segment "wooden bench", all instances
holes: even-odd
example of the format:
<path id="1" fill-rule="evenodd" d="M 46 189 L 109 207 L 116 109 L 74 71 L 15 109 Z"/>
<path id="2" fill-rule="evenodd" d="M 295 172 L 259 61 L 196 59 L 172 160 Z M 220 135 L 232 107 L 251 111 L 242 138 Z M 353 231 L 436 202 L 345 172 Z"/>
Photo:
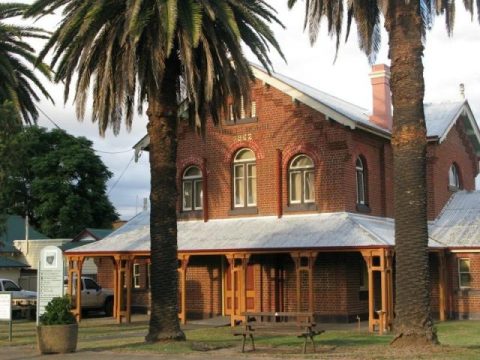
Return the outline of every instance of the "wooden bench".
<path id="1" fill-rule="evenodd" d="M 314 319 L 314 314 L 310 312 L 247 312 L 243 314 L 244 320 L 233 328 L 233 336 L 243 336 L 242 347 L 242 354 L 245 350 L 245 345 L 247 337 L 251 339 L 252 349 L 255 352 L 255 346 L 254 335 L 275 335 L 296 336 L 299 338 L 304 338 L 303 351 L 305 355 L 308 340 L 312 341 L 313 351 L 316 352 L 314 338 L 325 331 L 316 329 L 316 325 Z"/>

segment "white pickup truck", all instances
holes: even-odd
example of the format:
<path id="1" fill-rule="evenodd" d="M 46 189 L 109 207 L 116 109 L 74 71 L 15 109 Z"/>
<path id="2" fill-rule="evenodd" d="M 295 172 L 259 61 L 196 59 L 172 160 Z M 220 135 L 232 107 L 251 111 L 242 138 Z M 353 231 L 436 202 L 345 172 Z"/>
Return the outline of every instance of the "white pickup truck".
<path id="1" fill-rule="evenodd" d="M 88 277 L 81 276 L 81 302 L 82 310 L 86 311 L 91 310 L 103 310 L 107 316 L 112 316 L 113 312 L 113 289 L 105 289 L 96 283 L 96 281 Z M 73 298 L 75 298 L 76 287 L 74 282 L 73 287 Z M 67 279 L 64 280 L 65 290 L 65 294 L 67 294 Z"/>

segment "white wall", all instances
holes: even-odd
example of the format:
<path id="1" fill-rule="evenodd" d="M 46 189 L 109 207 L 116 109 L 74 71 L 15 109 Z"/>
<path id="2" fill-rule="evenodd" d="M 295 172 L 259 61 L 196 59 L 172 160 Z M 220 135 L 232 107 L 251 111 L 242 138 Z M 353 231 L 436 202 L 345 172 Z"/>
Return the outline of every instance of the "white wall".
<path id="1" fill-rule="evenodd" d="M 16 283 L 19 284 L 20 270 L 19 268 L 3 268 L 1 269 L 0 270 L 0 278 L 8 279 L 12 280 Z"/>
<path id="2" fill-rule="evenodd" d="M 71 241 L 71 239 L 52 239 L 40 240 L 15 240 L 14 245 L 18 250 L 22 252 L 23 256 L 20 261 L 22 261 L 28 264 L 34 270 L 38 269 L 38 264 L 40 252 L 44 247 L 49 246 L 60 246 Z"/>

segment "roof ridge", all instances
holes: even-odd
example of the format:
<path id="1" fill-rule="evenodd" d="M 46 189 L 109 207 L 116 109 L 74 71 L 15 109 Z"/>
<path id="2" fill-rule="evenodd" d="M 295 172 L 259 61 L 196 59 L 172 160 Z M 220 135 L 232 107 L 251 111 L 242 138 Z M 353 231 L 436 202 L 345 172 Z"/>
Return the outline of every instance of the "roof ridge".
<path id="1" fill-rule="evenodd" d="M 347 219 L 353 223 L 357 226 L 363 231 L 377 240 L 384 245 L 391 245 L 380 236 L 376 233 L 370 229 L 369 229 L 364 225 L 355 220 L 352 213 L 346 213 L 348 214 Z"/>
<path id="2" fill-rule="evenodd" d="M 341 98 L 335 95 L 333 95 L 325 91 L 303 82 L 295 79 L 287 75 L 274 71 L 270 71 L 270 76 L 278 75 L 291 81 L 299 84 L 300 85 L 307 87 L 315 91 L 318 91 L 328 96 L 337 100 L 356 107 L 361 110 L 366 111 L 368 112 L 369 110 L 361 106 Z M 253 66 L 263 71 L 269 72 L 264 68 L 264 67 L 258 64 L 251 62 L 249 62 L 251 66 Z M 278 80 L 282 81 L 282 78 Z"/>

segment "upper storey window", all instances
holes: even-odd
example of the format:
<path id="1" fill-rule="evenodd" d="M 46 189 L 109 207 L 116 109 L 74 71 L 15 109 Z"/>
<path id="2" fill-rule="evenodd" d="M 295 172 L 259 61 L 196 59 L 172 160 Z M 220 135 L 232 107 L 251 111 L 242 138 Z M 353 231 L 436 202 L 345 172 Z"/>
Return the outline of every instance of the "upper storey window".
<path id="1" fill-rule="evenodd" d="M 357 198 L 357 205 L 367 205 L 367 184 L 366 180 L 367 170 L 364 162 L 361 157 L 358 157 L 356 161 L 356 176 Z"/>
<path id="2" fill-rule="evenodd" d="M 315 203 L 314 177 L 314 164 L 311 158 L 305 155 L 298 155 L 291 161 L 289 169 L 289 201 L 291 205 L 298 204 Z"/>
<path id="3" fill-rule="evenodd" d="M 191 166 L 185 170 L 182 180 L 183 192 L 183 203 L 182 207 L 183 211 L 187 211 L 200 210 L 203 208 L 203 192 L 202 185 L 203 187 L 202 175 L 201 170 L 195 166 Z"/>
<path id="4" fill-rule="evenodd" d="M 229 119 L 228 123 L 233 124 L 237 123 L 239 124 L 244 123 L 257 122 L 257 110 L 256 101 L 252 101 L 248 104 L 244 103 L 243 97 L 241 97 L 240 102 L 240 118 L 235 119 L 233 104 L 229 104 Z"/>
<path id="5" fill-rule="evenodd" d="M 255 155 L 252 150 L 244 148 L 238 151 L 234 159 L 233 169 L 234 205 L 235 208 L 250 207 L 256 207 L 257 203 L 256 180 L 256 160 Z"/>
<path id="6" fill-rule="evenodd" d="M 458 168 L 456 164 L 452 164 L 449 170 L 449 186 L 452 190 L 456 190 L 460 189 L 461 186 L 459 178 L 459 173 Z"/>

